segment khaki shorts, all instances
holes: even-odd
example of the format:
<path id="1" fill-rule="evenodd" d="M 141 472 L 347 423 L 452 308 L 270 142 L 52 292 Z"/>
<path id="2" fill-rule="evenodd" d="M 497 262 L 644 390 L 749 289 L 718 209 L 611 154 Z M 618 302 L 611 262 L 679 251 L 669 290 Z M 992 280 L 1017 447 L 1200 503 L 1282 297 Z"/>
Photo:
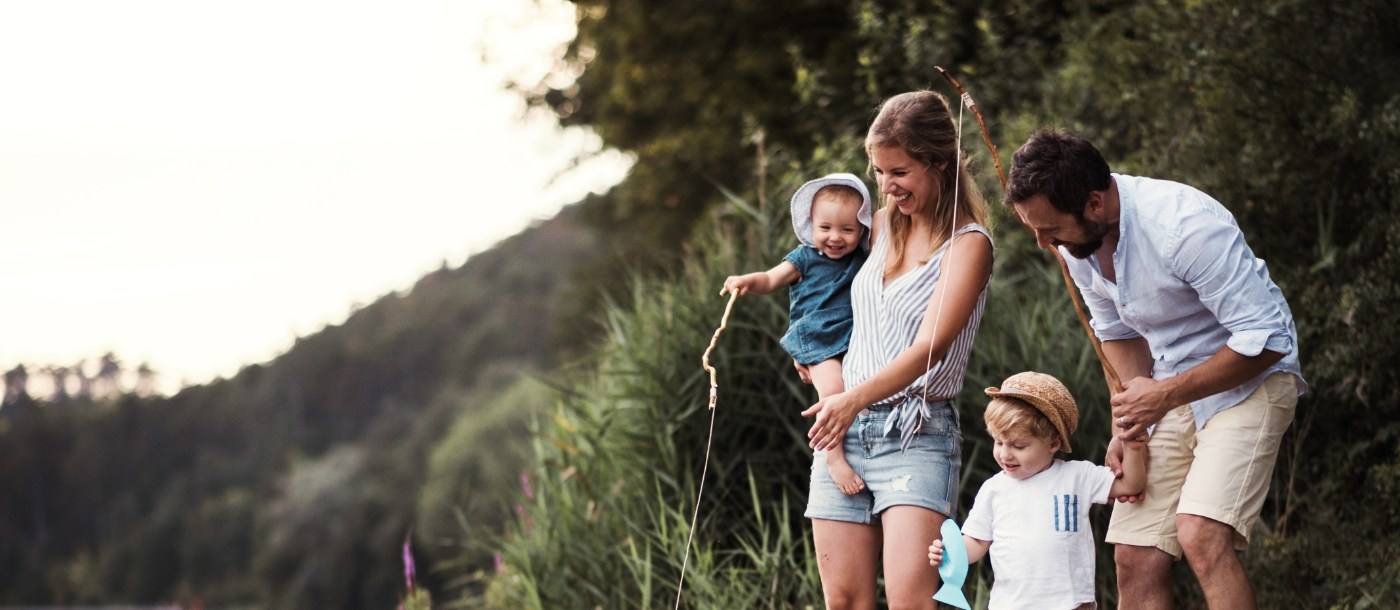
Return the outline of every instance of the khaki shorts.
<path id="1" fill-rule="evenodd" d="M 1157 424 L 1148 443 L 1148 472 L 1144 498 L 1136 503 L 1116 503 L 1106 535 L 1108 543 L 1159 548 L 1179 559 L 1183 553 L 1176 532 L 1176 514 L 1198 515 L 1232 526 L 1236 533 L 1235 548 L 1246 549 L 1249 533 L 1259 516 L 1269 486 L 1282 436 L 1293 420 L 1297 397 L 1296 377 L 1288 373 L 1275 372 L 1242 402 L 1213 416 L 1199 433 L 1189 404 L 1173 410 Z"/>

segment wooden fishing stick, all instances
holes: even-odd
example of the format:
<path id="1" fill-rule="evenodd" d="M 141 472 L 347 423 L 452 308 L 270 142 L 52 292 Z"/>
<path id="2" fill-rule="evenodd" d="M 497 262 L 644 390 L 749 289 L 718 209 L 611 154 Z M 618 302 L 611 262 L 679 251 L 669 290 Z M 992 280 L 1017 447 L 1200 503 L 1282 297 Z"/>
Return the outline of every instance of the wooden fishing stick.
<path id="1" fill-rule="evenodd" d="M 1058 248 L 1049 248 L 1055 255 L 1060 266 L 1066 287 L 1077 315 L 1094 348 L 1103 370 L 1107 384 L 1112 393 L 1118 393 L 1122 391 L 1121 381 L 1112 365 L 1108 361 L 1103 351 L 1101 343 L 1093 331 L 1083 307 L 1078 290 L 1072 279 L 1063 255 Z M 934 66 L 953 87 L 960 93 L 963 104 L 972 111 L 981 131 L 984 143 L 990 152 L 1003 192 L 1007 191 L 1007 178 L 1000 163 L 998 150 L 992 140 L 983 117 L 974 100 L 963 86 L 947 71 L 940 66 Z"/>
<path id="2" fill-rule="evenodd" d="M 716 346 L 720 335 L 726 327 L 734 304 L 738 296 L 738 292 L 731 292 L 719 326 L 715 331 L 707 348 L 702 355 L 702 367 L 709 373 L 710 387 L 708 402 L 710 413 L 709 432 L 695 506 L 685 548 L 678 584 L 675 608 L 679 610 L 689 555 L 695 528 L 698 523 L 698 514 L 710 457 L 710 451 L 713 439 L 718 387 L 716 369 L 709 363 L 709 356 Z"/>

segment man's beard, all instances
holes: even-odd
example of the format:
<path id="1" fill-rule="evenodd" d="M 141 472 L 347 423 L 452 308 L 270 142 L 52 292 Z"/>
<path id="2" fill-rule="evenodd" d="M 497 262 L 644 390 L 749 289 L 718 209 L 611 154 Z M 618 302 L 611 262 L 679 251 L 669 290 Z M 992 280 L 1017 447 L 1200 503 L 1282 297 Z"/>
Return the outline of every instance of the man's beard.
<path id="1" fill-rule="evenodd" d="M 1110 228 L 1108 224 L 1086 220 L 1081 217 L 1079 220 L 1081 229 L 1089 241 L 1081 243 L 1065 243 L 1061 244 L 1068 253 L 1079 259 L 1086 259 L 1091 256 L 1102 247 L 1104 238 L 1109 232 Z"/>

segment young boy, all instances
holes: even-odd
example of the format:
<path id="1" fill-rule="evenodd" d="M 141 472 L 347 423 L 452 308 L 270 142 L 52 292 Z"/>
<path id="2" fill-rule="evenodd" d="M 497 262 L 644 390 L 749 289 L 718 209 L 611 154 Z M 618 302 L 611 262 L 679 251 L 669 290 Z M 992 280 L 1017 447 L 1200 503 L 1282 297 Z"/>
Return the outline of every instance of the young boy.
<path id="1" fill-rule="evenodd" d="M 795 192 L 791 201 L 791 214 L 795 232 L 801 244 L 770 270 L 728 277 L 720 294 L 768 294 L 784 286 L 790 286 L 790 326 L 779 342 L 798 363 L 809 367 L 811 380 L 821 399 L 844 389 L 840 360 L 847 350 L 853 323 L 849 292 L 851 283 L 868 256 L 871 221 L 871 203 L 867 188 L 860 179 L 850 173 L 835 173 L 806 183 Z M 842 493 L 853 494 L 863 489 L 864 483 L 845 460 L 843 448 L 837 447 L 825 452 L 828 469 Z"/>
<path id="2" fill-rule="evenodd" d="M 1095 609 L 1095 550 L 1088 514 L 1091 503 L 1105 504 L 1120 496 L 1139 494 L 1146 480 L 1145 437 L 1125 444 L 1122 478 L 1117 478 L 1111 469 L 1084 461 L 1055 460 L 1056 451 L 1070 452 L 1069 438 L 1078 424 L 1078 409 L 1071 394 L 1059 380 L 1043 373 L 1021 372 L 1006 379 L 999 388 L 987 388 L 985 393 L 993 398 L 983 415 L 993 442 L 993 456 L 1002 470 L 982 485 L 962 529 L 969 563 L 976 562 L 990 551 L 994 577 L 988 608 Z M 942 562 L 943 542 L 935 540 L 929 548 L 929 562 L 936 567 Z"/>

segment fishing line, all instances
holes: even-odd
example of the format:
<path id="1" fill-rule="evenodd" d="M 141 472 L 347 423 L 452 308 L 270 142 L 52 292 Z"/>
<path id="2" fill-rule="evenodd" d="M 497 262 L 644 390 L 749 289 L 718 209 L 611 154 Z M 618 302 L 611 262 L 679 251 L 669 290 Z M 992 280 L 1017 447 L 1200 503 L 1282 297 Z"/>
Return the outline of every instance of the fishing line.
<path id="1" fill-rule="evenodd" d="M 938 283 L 942 284 L 929 341 L 929 348 L 923 375 L 927 375 L 933 364 L 932 357 L 942 311 L 949 287 L 948 282 L 953 266 L 953 242 L 957 235 L 962 157 L 961 141 L 963 120 L 963 106 L 971 106 L 971 96 L 965 93 L 961 97 L 963 104 L 959 108 L 955 142 L 955 150 L 954 187 L 952 204 L 953 212 L 950 224 L 950 232 L 945 254 L 940 259 L 947 273 L 940 273 Z M 921 430 L 926 412 L 929 380 L 924 380 L 921 399 L 923 404 L 920 415 L 913 431 L 916 435 Z M 949 350 L 953 346 L 950 342 Z M 955 335 L 953 341 L 957 341 Z"/>

